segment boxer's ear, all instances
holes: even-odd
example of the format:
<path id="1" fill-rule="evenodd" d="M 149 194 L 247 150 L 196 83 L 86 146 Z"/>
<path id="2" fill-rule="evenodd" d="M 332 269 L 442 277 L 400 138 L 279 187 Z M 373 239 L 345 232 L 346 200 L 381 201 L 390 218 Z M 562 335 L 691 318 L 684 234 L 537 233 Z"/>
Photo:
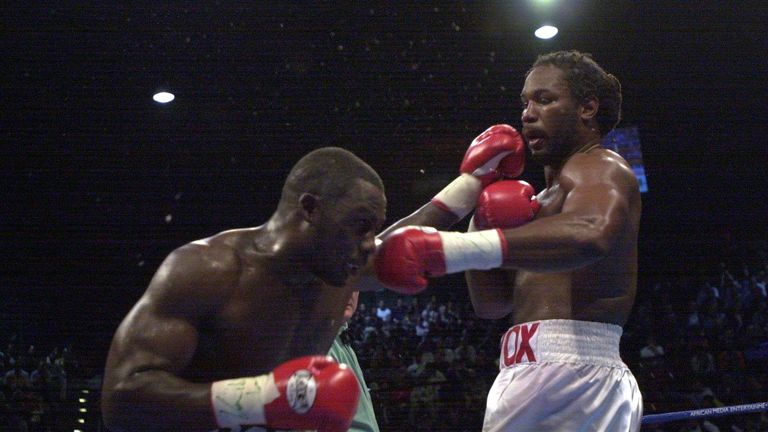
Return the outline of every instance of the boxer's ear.
<path id="1" fill-rule="evenodd" d="M 305 221 L 310 222 L 314 219 L 318 211 L 320 198 L 316 195 L 310 193 L 304 192 L 299 198 L 300 209 L 302 217 Z"/>
<path id="2" fill-rule="evenodd" d="M 589 96 L 582 101 L 580 108 L 580 117 L 586 121 L 591 119 L 596 118 L 599 108 L 599 100 L 593 96 Z"/>

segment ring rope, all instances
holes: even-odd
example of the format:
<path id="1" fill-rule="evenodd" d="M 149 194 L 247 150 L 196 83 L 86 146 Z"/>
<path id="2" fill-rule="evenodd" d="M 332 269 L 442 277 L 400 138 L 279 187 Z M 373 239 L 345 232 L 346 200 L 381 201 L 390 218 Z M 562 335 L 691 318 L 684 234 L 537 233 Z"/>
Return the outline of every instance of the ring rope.
<path id="1" fill-rule="evenodd" d="M 717 417 L 730 415 L 750 413 L 768 410 L 768 402 L 760 402 L 756 403 L 729 406 L 683 411 L 655 414 L 643 416 L 642 420 L 642 424 L 650 424 L 668 422 L 701 418 L 706 417 Z"/>

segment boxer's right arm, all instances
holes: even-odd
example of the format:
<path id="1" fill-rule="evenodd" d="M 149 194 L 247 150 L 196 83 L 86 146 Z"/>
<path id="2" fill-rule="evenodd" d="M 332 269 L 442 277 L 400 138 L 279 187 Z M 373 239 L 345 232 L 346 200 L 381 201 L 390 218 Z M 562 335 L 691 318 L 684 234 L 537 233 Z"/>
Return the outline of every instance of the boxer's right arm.
<path id="1" fill-rule="evenodd" d="M 179 377 L 180 372 L 188 365 L 196 349 L 198 340 L 198 319 L 216 308 L 236 279 L 234 256 L 219 255 L 211 256 L 208 245 L 190 244 L 172 253 L 159 268 L 145 293 L 122 322 L 113 339 L 107 361 L 102 392 L 102 413 L 107 426 L 111 431 L 159 430 L 209 431 L 217 426 L 211 406 L 210 383 L 193 383 Z"/>
<path id="2" fill-rule="evenodd" d="M 488 187 L 481 197 L 475 218 L 478 223 L 482 222 L 481 230 L 464 233 L 438 231 L 430 227 L 413 226 L 400 228 L 384 239 L 375 256 L 375 267 L 379 280 L 390 289 L 409 294 L 416 294 L 427 287 L 427 278 L 468 270 L 484 270 L 495 269 L 501 266 L 508 250 L 503 229 L 514 228 L 530 221 L 539 209 L 539 205 L 534 196 L 533 188 L 525 182 L 515 181 L 501 181 Z"/>
<path id="3" fill-rule="evenodd" d="M 490 269 L 488 270 L 466 270 L 465 276 L 472 305 L 475 313 L 479 318 L 492 320 L 502 318 L 512 312 L 512 301 L 514 285 L 514 271 L 499 269 Z M 472 232 L 477 230 L 473 216 L 469 224 L 468 232 Z"/>
<path id="4" fill-rule="evenodd" d="M 194 383 L 178 377 L 192 359 L 197 346 L 199 321 L 215 312 L 229 295 L 229 289 L 235 286 L 239 275 L 237 258 L 228 250 L 215 250 L 203 244 L 190 244 L 172 253 L 159 268 L 146 292 L 120 326 L 113 340 L 107 362 L 102 393 L 102 411 L 107 427 L 113 431 L 207 431 L 224 427 L 236 429 L 241 425 L 255 424 L 284 429 L 316 429 L 320 432 L 344 432 L 353 418 L 359 394 L 359 387 L 353 372 L 324 356 L 295 359 L 278 366 L 271 373 L 260 376 L 241 377 L 209 383 Z M 295 382 L 300 390 L 305 383 L 307 391 L 289 392 L 290 382 Z M 298 380 L 292 374 L 300 371 Z"/>
<path id="5" fill-rule="evenodd" d="M 469 232 L 479 229 L 498 228 L 506 229 L 520 226 L 532 220 L 538 212 L 540 207 L 533 188 L 530 184 L 517 180 L 507 180 L 494 183 L 485 188 L 480 195 L 475 213 L 470 222 Z M 486 271 L 474 270 L 467 270 L 465 274 L 474 311 L 480 318 L 491 319 L 499 319 L 510 313 L 512 308 L 512 299 L 514 291 L 514 282 L 516 271 L 512 269 L 491 269 Z"/>

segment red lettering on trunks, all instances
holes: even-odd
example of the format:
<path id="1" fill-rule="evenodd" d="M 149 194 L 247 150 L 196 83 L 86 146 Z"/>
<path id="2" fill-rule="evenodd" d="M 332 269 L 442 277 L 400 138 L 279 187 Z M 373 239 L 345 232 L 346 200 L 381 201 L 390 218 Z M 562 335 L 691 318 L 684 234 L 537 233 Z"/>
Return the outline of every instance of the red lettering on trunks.
<path id="1" fill-rule="evenodd" d="M 530 343 L 531 339 L 537 331 L 539 323 L 535 323 L 528 325 L 523 324 L 514 326 L 505 333 L 502 342 L 502 354 L 504 365 L 508 367 L 523 361 L 523 356 L 526 356 L 526 362 L 535 362 L 536 358 Z M 510 339 L 512 339 L 512 350 L 510 353 Z"/>

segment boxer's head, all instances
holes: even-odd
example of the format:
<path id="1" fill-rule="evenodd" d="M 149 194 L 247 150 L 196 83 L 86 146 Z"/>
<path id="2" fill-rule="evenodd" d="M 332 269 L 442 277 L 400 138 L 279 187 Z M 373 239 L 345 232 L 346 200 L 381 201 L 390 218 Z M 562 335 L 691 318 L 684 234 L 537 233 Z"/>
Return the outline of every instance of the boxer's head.
<path id="1" fill-rule="evenodd" d="M 591 140 L 592 135 L 601 136 L 612 130 L 621 118 L 621 104 L 622 100 L 620 83 L 614 76 L 605 72 L 589 55 L 574 51 L 560 51 L 539 56 L 527 74 L 521 97 L 524 105 L 522 117 L 524 134 L 528 140 L 534 159 L 538 159 L 545 163 L 565 157 L 589 135 Z"/>
<path id="2" fill-rule="evenodd" d="M 301 229 L 306 248 L 302 253 L 304 263 L 310 271 L 327 283 L 336 286 L 344 286 L 349 278 L 366 265 L 368 258 L 375 250 L 374 237 L 385 220 L 386 204 L 383 184 L 379 176 L 370 166 L 350 152 L 337 147 L 327 147 L 313 151 L 301 159 L 292 169 L 285 184 L 279 209 L 290 209 L 301 217 Z"/>

